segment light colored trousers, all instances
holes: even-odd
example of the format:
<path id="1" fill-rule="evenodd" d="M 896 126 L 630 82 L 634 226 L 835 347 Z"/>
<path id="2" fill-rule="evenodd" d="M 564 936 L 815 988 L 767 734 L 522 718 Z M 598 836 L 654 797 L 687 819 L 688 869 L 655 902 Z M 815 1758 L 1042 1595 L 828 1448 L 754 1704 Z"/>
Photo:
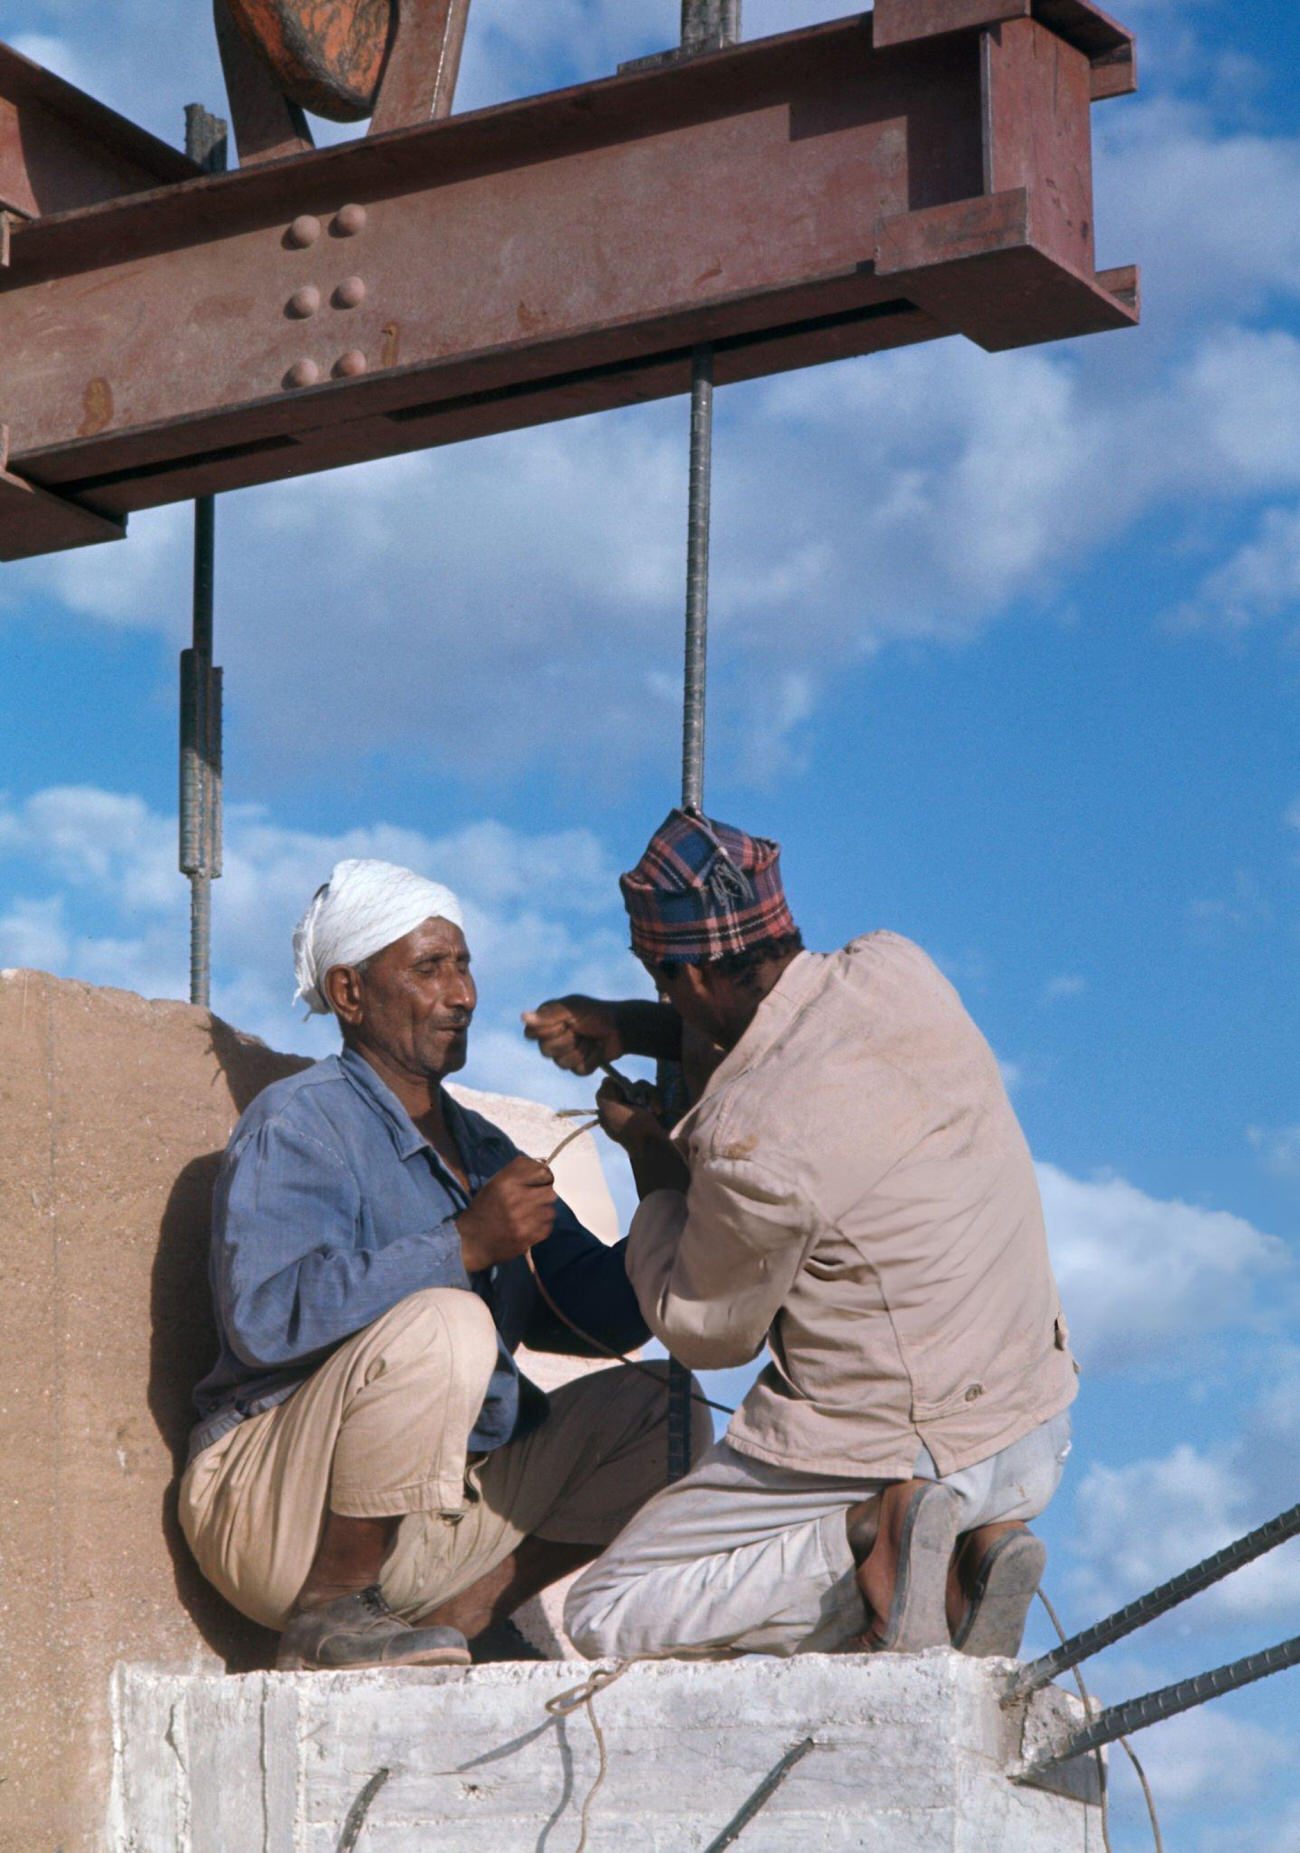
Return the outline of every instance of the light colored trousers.
<path id="1" fill-rule="evenodd" d="M 850 1480 L 802 1473 L 745 1456 L 723 1441 L 712 1447 L 689 1476 L 657 1493 L 574 1585 L 565 1604 L 565 1627 L 574 1643 L 589 1659 L 728 1648 L 779 1655 L 834 1650 L 862 1632 L 867 1620 L 847 1535 L 848 1508 L 875 1497 L 891 1482 L 876 1479 Z M 1059 1483 L 1070 1444 L 1070 1417 L 1065 1411 L 988 1460 L 941 1479 L 926 1449 L 919 1458 L 914 1477 L 939 1480 L 961 1499 L 961 1532 L 1000 1520 L 1027 1520 L 1044 1511 Z"/>
<path id="2" fill-rule="evenodd" d="M 327 1511 L 362 1517 L 404 1515 L 380 1576 L 382 1593 L 398 1615 L 416 1622 L 508 1557 L 527 1536 L 604 1548 L 667 1477 L 666 1366 L 599 1370 L 554 1392 L 547 1420 L 527 1437 L 467 1461 L 467 1441 L 498 1359 L 495 1327 L 485 1302 L 464 1289 L 430 1289 L 415 1293 L 341 1345 L 283 1405 L 246 1420 L 195 1458 L 184 1475 L 179 1495 L 182 1527 L 203 1573 L 237 1609 L 269 1628 L 282 1629 L 314 1557 Z M 696 1451 L 708 1445 L 707 1415 L 697 1404 Z"/>

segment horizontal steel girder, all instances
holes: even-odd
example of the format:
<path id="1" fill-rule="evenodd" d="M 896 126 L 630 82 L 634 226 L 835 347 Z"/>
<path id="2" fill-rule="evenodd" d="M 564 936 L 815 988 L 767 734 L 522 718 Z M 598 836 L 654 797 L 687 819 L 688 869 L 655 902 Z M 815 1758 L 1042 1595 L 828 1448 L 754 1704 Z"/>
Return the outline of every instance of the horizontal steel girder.
<path id="1" fill-rule="evenodd" d="M 135 509 L 686 391 L 694 345 L 714 342 L 719 383 L 962 332 L 991 350 L 1122 327 L 1137 320 L 1135 272 L 1094 273 L 1089 109 L 1091 95 L 1114 95 L 1131 41 L 1085 0 L 880 0 L 875 18 L 890 44 L 876 48 L 870 14 L 608 80 L 16 226 L 0 281 L 0 420 L 10 428 L 9 470 L 70 505 L 65 541 L 22 516 L 21 499 L 0 494 L 0 558 L 96 539 Z"/>

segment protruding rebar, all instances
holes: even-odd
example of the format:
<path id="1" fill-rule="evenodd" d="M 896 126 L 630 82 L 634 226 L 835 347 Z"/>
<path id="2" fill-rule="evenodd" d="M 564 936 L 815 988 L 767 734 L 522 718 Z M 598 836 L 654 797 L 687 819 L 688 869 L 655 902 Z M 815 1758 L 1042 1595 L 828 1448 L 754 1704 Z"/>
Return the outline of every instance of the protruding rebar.
<path id="1" fill-rule="evenodd" d="M 1203 1674 L 1196 1675 L 1161 1689 L 1106 1709 L 1069 1739 L 1065 1746 L 1054 1754 L 1034 1761 L 1024 1770 L 1022 1779 L 1030 1779 L 1068 1760 L 1282 1670 L 1300 1663 L 1300 1635 L 1271 1648 L 1263 1650 Z"/>
<path id="2" fill-rule="evenodd" d="M 683 48 L 688 51 L 710 49 L 737 42 L 741 35 L 742 0 L 682 0 L 681 39 Z"/>
<path id="3" fill-rule="evenodd" d="M 1004 1704 L 1050 1683 L 1063 1672 L 1104 1649 L 1258 1557 L 1300 1533 L 1300 1503 L 1098 1623 L 1065 1641 L 1062 1645 L 1020 1669 L 1010 1682 L 1003 1700 Z"/>

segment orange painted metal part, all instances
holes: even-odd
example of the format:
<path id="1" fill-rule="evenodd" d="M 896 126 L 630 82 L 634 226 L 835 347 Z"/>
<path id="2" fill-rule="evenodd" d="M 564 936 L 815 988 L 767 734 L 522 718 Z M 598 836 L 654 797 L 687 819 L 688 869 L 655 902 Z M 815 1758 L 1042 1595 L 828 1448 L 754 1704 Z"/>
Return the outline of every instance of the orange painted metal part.
<path id="1" fill-rule="evenodd" d="M 719 384 L 962 332 L 991 350 L 1126 327 L 1138 318 L 1134 271 L 1095 272 L 1089 112 L 1097 58 L 1117 49 L 1100 31 L 1093 50 L 1074 42 L 1073 27 L 1097 11 L 1071 0 L 1070 36 L 1029 13 L 876 47 L 868 14 L 646 70 L 17 226 L 0 283 L 0 416 L 12 429 L 9 470 L 70 508 L 65 540 L 23 524 L 15 496 L 0 496 L 0 558 L 85 542 L 87 510 L 113 524 L 138 508 L 685 392 L 697 343 L 712 343 Z"/>
<path id="2" fill-rule="evenodd" d="M 282 93 L 300 107 L 325 118 L 344 122 L 359 121 L 370 115 L 375 104 L 394 19 L 394 0 L 227 0 L 236 24 L 248 43 L 268 65 Z"/>

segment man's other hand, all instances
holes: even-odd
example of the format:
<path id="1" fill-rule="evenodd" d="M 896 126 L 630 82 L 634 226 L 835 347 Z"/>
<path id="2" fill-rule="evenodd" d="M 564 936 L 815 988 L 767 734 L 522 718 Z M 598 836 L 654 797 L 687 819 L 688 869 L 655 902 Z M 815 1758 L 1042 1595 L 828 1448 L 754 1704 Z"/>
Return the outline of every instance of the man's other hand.
<path id="1" fill-rule="evenodd" d="M 627 1149 L 646 1142 L 668 1144 L 668 1137 L 654 1109 L 655 1093 L 648 1084 L 636 1084 L 630 1089 L 614 1078 L 607 1078 L 597 1093 L 596 1104 L 601 1128 L 611 1140 Z"/>
<path id="2" fill-rule="evenodd" d="M 547 1165 L 519 1154 L 475 1193 L 469 1208 L 456 1218 L 465 1269 L 471 1273 L 499 1265 L 525 1254 L 550 1234 L 555 1215 L 556 1199 L 553 1174 Z"/>
<path id="3" fill-rule="evenodd" d="M 525 1037 L 537 1043 L 541 1052 L 563 1069 L 582 1075 L 590 1075 L 604 1062 L 612 1062 L 625 1052 L 618 1030 L 616 1004 L 579 995 L 544 1002 L 535 1011 L 523 1013 Z"/>

